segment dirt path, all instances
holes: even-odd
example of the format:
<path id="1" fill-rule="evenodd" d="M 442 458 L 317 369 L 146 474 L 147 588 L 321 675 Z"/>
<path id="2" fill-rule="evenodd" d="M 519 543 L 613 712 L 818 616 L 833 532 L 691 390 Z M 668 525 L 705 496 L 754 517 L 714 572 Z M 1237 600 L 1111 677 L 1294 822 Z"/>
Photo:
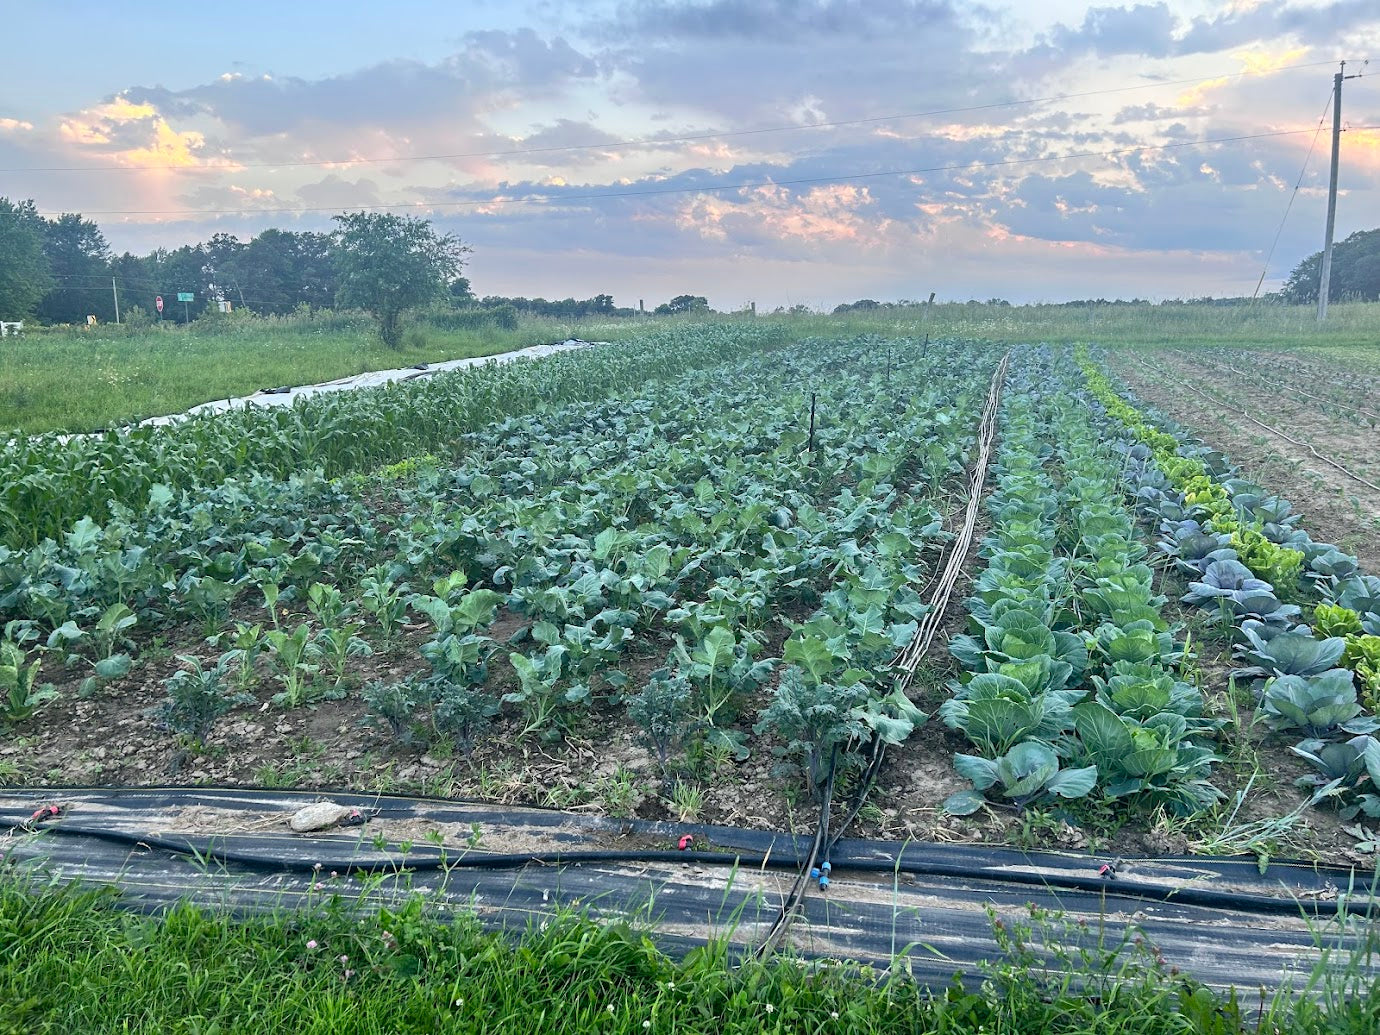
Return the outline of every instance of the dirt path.
<path id="1" fill-rule="evenodd" d="M 1225 408 L 1215 413 L 1209 402 L 1184 386 L 1202 375 L 1182 357 L 1165 351 L 1157 355 L 1155 374 L 1124 355 L 1109 354 L 1107 365 L 1144 399 L 1191 430 L 1208 446 L 1225 453 L 1247 476 L 1282 496 L 1304 515 L 1301 524 L 1316 540 L 1333 543 L 1356 556 L 1369 573 L 1380 573 L 1380 494 L 1317 459 L 1307 450 L 1244 420 L 1238 409 Z M 1380 454 L 1380 442 L 1374 432 L 1314 411 L 1304 411 L 1297 400 L 1264 393 L 1259 387 L 1218 381 L 1216 386 L 1259 419 L 1287 431 L 1291 437 L 1307 442 L 1370 481 L 1380 482 L 1376 461 Z"/>

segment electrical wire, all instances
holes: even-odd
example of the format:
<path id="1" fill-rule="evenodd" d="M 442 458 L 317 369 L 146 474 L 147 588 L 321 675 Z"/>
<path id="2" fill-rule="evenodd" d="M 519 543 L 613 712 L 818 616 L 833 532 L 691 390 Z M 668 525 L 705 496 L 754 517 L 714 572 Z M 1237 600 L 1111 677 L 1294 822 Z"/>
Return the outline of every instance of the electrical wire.
<path id="1" fill-rule="evenodd" d="M 1080 99 L 1127 92 L 1247 77 L 1261 77 L 1287 71 L 1331 65 L 1331 60 L 1285 66 L 1264 73 L 1248 71 L 1185 79 L 1160 81 L 1112 88 L 1023 99 L 841 120 L 661 137 L 648 137 L 582 144 L 424 155 L 365 158 L 352 157 L 291 162 L 229 163 L 223 167 L 225 171 L 255 168 L 280 169 L 369 164 L 382 164 L 523 156 L 528 155 L 639 148 L 808 130 L 842 128 L 921 118 Z M 217 167 L 164 164 L 139 166 L 65 166 L 22 168 L 0 168 L 0 173 L 109 172 L 142 172 L 150 170 L 178 172 L 198 172 L 215 171 Z"/>
<path id="2" fill-rule="evenodd" d="M 1335 90 L 1335 86 L 1330 90 L 1316 129 L 1302 165 L 1298 179 L 1289 199 L 1264 263 L 1261 274 L 1251 298 L 1255 301 L 1268 271 L 1269 265 L 1280 239 L 1284 227 L 1299 191 L 1317 142 L 1326 121 L 1327 110 L 1331 105 Z"/>

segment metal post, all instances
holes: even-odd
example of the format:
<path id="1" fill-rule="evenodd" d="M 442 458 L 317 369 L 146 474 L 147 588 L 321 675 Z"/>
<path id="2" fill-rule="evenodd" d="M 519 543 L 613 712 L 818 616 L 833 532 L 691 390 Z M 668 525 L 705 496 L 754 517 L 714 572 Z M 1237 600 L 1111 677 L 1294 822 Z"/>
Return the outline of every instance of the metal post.
<path id="1" fill-rule="evenodd" d="M 120 323 L 120 316 L 118 294 L 116 282 L 116 278 L 112 276 L 112 291 L 114 298 L 115 322 L 118 326 Z"/>
<path id="2" fill-rule="evenodd" d="M 1333 248 L 1339 163 L 1339 154 L 1341 123 L 1341 98 L 1345 64 L 1343 60 L 1340 72 L 1335 74 L 1333 95 L 1334 107 L 1330 176 L 1324 247 L 1321 263 L 1317 320 L 1320 324 L 1325 321 L 1327 312 Z"/>
<path id="3" fill-rule="evenodd" d="M 809 438 L 808 450 L 813 456 L 814 448 L 815 426 L 816 400 L 816 393 L 811 392 L 811 400 Z"/>

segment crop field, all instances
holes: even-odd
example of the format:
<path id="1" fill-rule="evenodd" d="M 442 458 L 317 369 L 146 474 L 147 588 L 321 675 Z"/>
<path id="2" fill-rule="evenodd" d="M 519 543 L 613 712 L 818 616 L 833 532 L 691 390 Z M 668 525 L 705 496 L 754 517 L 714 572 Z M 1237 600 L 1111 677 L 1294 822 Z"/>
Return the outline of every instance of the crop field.
<path id="1" fill-rule="evenodd" d="M 70 442 L 19 438 L 0 449 L 0 784 L 203 784 L 403 791 L 643 817 L 805 831 L 832 798 L 867 836 L 1132 851 L 1371 859 L 1380 815 L 1380 599 L 1375 452 L 1376 394 L 1358 380 L 1323 377 L 1323 360 L 1238 349 L 1126 351 L 883 335 L 787 337 L 775 323 L 665 325 L 612 345 L 306 403 Z M 1293 445 L 1246 421 L 1243 411 L 1303 444 Z"/>

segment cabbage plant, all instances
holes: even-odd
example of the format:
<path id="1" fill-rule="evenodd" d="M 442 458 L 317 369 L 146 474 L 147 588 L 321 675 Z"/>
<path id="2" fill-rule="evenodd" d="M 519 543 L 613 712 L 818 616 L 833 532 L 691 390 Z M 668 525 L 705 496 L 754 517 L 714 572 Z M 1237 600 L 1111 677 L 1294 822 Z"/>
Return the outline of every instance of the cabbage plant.
<path id="1" fill-rule="evenodd" d="M 988 801 L 984 792 L 998 794 L 1018 810 L 1051 796 L 1073 799 L 1087 796 L 1096 786 L 1098 771 L 1095 765 L 1079 768 L 1061 769 L 1058 756 L 1048 745 L 1037 741 L 1026 741 L 1012 747 L 1009 751 L 995 759 L 956 753 L 954 760 L 955 769 L 974 784 L 973 789 L 957 792 L 945 800 L 943 810 L 952 815 L 971 815 Z"/>
<path id="2" fill-rule="evenodd" d="M 1380 728 L 1380 722 L 1362 714 L 1351 672 L 1344 669 L 1332 669 L 1313 676 L 1287 675 L 1271 678 L 1265 685 L 1262 700 L 1262 707 L 1271 726 L 1279 730 L 1299 729 L 1311 738 L 1324 739 L 1339 732 L 1362 734 L 1374 732 Z"/>

